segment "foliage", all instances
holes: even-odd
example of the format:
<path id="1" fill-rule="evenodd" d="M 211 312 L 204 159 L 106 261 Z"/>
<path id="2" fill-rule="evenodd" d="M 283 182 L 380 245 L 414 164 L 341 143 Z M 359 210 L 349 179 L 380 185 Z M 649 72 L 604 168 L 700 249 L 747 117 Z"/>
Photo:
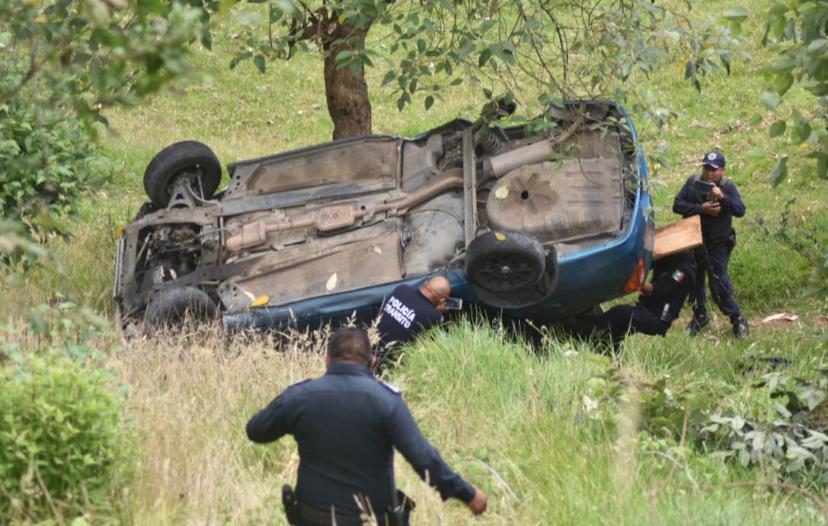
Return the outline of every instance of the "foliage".
<path id="1" fill-rule="evenodd" d="M 809 156 L 816 161 L 816 173 L 823 179 L 828 178 L 828 97 L 828 43 L 825 32 L 825 26 L 828 21 L 828 6 L 824 2 L 804 1 L 773 2 L 765 17 L 765 32 L 762 43 L 775 53 L 775 60 L 764 71 L 769 89 L 762 95 L 762 101 L 769 109 L 777 109 L 794 85 L 799 85 L 814 98 L 814 106 L 810 112 L 804 114 L 795 108 L 791 109 L 790 118 L 780 118 L 769 130 L 770 137 L 778 137 L 786 134 L 792 145 L 808 144 L 810 148 Z M 771 175 L 771 182 L 776 185 L 786 178 L 788 155 L 781 157 Z"/>
<path id="2" fill-rule="evenodd" d="M 825 377 L 814 383 L 777 373 L 770 373 L 758 387 L 767 386 L 770 397 L 774 402 L 777 418 L 770 422 L 756 421 L 737 416 L 722 416 L 716 413 L 710 417 L 710 424 L 701 430 L 701 438 L 708 444 L 720 449 L 724 458 L 736 460 L 744 467 L 759 466 L 783 476 L 804 477 L 812 476 L 821 483 L 828 483 L 828 429 L 828 406 L 824 405 L 828 381 Z"/>
<path id="3" fill-rule="evenodd" d="M 130 470 L 131 443 L 126 431 L 121 398 L 112 389 L 111 374 L 100 366 L 102 355 L 91 345 L 91 341 L 107 331 L 106 322 L 87 310 L 65 301 L 51 306 L 41 306 L 30 310 L 24 329 L 9 321 L 0 328 L 0 484 L 0 521 L 33 520 L 79 514 L 92 507 L 111 507 L 111 499 L 125 482 Z"/>
<path id="4" fill-rule="evenodd" d="M 21 224 L 16 222 L 5 220 L 0 220 L 0 268 L 3 268 L 6 257 L 14 253 L 24 253 L 36 257 L 44 256 L 45 252 L 42 248 L 25 237 L 23 228 Z"/>
<path id="5" fill-rule="evenodd" d="M 177 2 L 154 0 L 129 3 L 123 0 L 50 0 L 44 4 L 25 0 L 7 0 L 0 5 L 0 66 L 5 73 L 0 89 L 0 104 L 20 97 L 31 102 L 69 104 L 80 117 L 101 120 L 101 109 L 116 103 L 126 103 L 155 92 L 166 83 L 189 72 L 188 57 L 190 43 L 200 36 L 200 11 Z"/>
<path id="6" fill-rule="evenodd" d="M 828 237 L 821 227 L 821 221 L 815 217 L 808 217 L 807 221 L 803 220 L 797 221 L 797 215 L 802 215 L 797 197 L 792 197 L 786 201 L 778 224 L 772 225 L 760 215 L 751 222 L 765 235 L 776 243 L 788 247 L 799 255 L 802 259 L 802 268 L 789 267 L 784 275 L 791 275 L 799 273 L 807 275 L 807 279 L 800 293 L 805 296 L 828 296 L 828 249 L 823 248 L 828 242 Z"/>
<path id="7" fill-rule="evenodd" d="M 89 344 L 94 340 L 109 334 L 112 329 L 108 320 L 100 316 L 87 307 L 77 305 L 58 296 L 51 304 L 35 306 L 29 310 L 25 317 L 26 328 L 22 332 L 13 320 L 0 325 L 0 364 L 7 360 L 14 362 L 24 361 L 27 355 L 39 353 L 52 353 L 74 359 L 81 363 L 98 366 L 102 364 L 103 355 Z"/>
<path id="8" fill-rule="evenodd" d="M 120 486 L 128 446 L 122 426 L 121 401 L 107 387 L 108 376 L 98 370 L 85 368 L 68 358 L 48 354 L 40 356 L 31 355 L 21 362 L 0 368 L 0 412 L 3 424 L 0 433 L 0 520 L 10 520 L 16 517 L 38 518 L 58 513 L 67 514 L 79 513 L 88 505 L 105 505 L 109 495 Z"/>
<path id="9" fill-rule="evenodd" d="M 61 111 L 45 107 L 35 108 L 16 99 L 0 107 L 0 170 L 4 175 L 0 187 L 0 212 L 4 217 L 24 223 L 31 234 L 40 239 L 53 232 L 66 234 L 62 220 L 66 214 L 75 211 L 74 202 L 85 191 L 98 186 L 106 176 L 108 170 L 106 161 L 97 151 L 80 120 Z"/>
<path id="10" fill-rule="evenodd" d="M 128 3 L 124 0 L 51 0 L 47 2 L 9 0 L 0 3 L 0 170 L 4 175 L 0 182 L 0 214 L 23 221 L 34 235 L 61 231 L 60 213 L 70 210 L 79 194 L 93 186 L 104 162 L 91 145 L 94 121 L 106 122 L 100 112 L 112 104 L 126 104 L 154 92 L 174 78 L 188 73 L 189 44 L 201 34 L 200 10 L 175 2 L 156 0 Z"/>
<path id="11" fill-rule="evenodd" d="M 662 123 L 671 113 L 655 104 L 655 97 L 645 82 L 635 83 L 623 90 L 621 84 L 636 79 L 646 80 L 659 64 L 671 59 L 682 63 L 685 77 L 700 88 L 700 76 L 724 70 L 729 72 L 735 43 L 727 29 L 710 21 L 692 22 L 689 15 L 696 1 L 657 3 L 646 0 L 622 0 L 617 2 L 477 1 L 447 4 L 444 0 L 430 0 L 414 3 L 402 1 L 340 0 L 333 2 L 296 2 L 289 0 L 268 1 L 267 35 L 251 24 L 239 34 L 239 50 L 230 67 L 249 59 L 264 73 L 268 59 L 288 59 L 299 50 L 318 50 L 327 56 L 333 53 L 338 68 L 348 68 L 357 74 L 367 67 L 382 67 L 385 72 L 382 84 L 392 86 L 399 110 L 421 97 L 426 110 L 446 96 L 450 87 L 466 83 L 479 87 L 489 100 L 503 93 L 535 94 L 537 106 L 544 107 L 563 98 L 609 96 L 622 100 Z M 343 27 L 355 29 L 343 35 L 339 30 Z M 375 38 L 364 39 L 368 30 Z"/>
<path id="12" fill-rule="evenodd" d="M 634 400 L 639 406 L 640 429 L 651 437 L 679 441 L 684 437 L 693 439 L 707 422 L 707 416 L 725 394 L 733 391 L 733 387 L 727 384 L 706 379 L 702 381 L 688 382 L 678 386 L 666 375 L 653 380 L 625 376 L 620 368 L 611 368 L 589 380 L 590 396 L 594 398 L 593 404 L 600 409 L 601 418 L 612 420 L 616 419 L 618 406 L 622 401 Z"/>
<path id="13" fill-rule="evenodd" d="M 596 416 L 611 421 L 618 420 L 621 401 L 633 401 L 639 406 L 639 441 L 651 448 L 664 448 L 676 443 L 692 445 L 699 451 L 739 462 L 744 467 L 761 467 L 781 477 L 797 478 L 812 477 L 822 483 L 828 483 L 828 415 L 828 405 L 824 404 L 828 382 L 828 375 L 817 382 L 811 382 L 777 372 L 766 374 L 756 388 L 767 388 L 775 418 L 769 421 L 739 415 L 723 416 L 733 410 L 722 406 L 725 395 L 737 391 L 735 386 L 706 380 L 672 387 L 669 377 L 662 377 L 654 381 L 626 378 L 620 369 L 611 369 L 590 379 L 592 406 L 597 409 Z"/>
<path id="14" fill-rule="evenodd" d="M 762 96 L 763 105 L 771 109 L 777 109 L 794 86 L 799 85 L 812 97 L 811 106 L 805 114 L 795 107 L 791 108 L 789 116 L 780 118 L 769 129 L 770 138 L 786 136 L 791 146 L 807 146 L 808 157 L 814 160 L 816 176 L 823 180 L 828 179 L 828 38 L 825 28 L 828 23 L 828 6 L 825 2 L 794 0 L 796 1 L 774 1 L 765 15 L 765 32 L 762 43 L 775 53 L 775 60 L 764 70 L 768 90 Z M 816 262 L 810 292 L 824 296 L 828 295 L 828 273 L 825 269 L 828 256 Z M 775 187 L 788 177 L 788 154 L 781 156 L 770 175 L 771 182 Z M 814 173 L 813 166 L 806 166 L 802 173 Z"/>

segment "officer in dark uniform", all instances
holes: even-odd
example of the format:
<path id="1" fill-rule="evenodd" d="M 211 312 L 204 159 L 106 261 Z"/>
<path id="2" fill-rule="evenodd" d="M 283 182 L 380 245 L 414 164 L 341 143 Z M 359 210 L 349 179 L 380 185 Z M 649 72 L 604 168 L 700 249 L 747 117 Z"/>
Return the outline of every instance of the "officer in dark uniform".
<path id="1" fill-rule="evenodd" d="M 720 151 L 711 151 L 704 155 L 701 176 L 691 176 L 686 182 L 674 199 L 673 211 L 685 217 L 700 215 L 701 222 L 703 246 L 695 250 L 698 269 L 698 275 L 692 295 L 694 316 L 687 328 L 689 334 L 693 336 L 710 323 L 706 305 L 705 278 L 709 273 L 711 296 L 721 311 L 730 318 L 734 335 L 738 338 L 748 337 L 749 327 L 734 296 L 734 289 L 728 273 L 729 257 L 736 243 L 735 231 L 732 226 L 733 217 L 743 217 L 746 209 L 736 185 L 724 176 L 725 158 Z M 709 191 L 699 188 L 698 180 L 713 186 Z"/>
<path id="2" fill-rule="evenodd" d="M 283 496 L 290 524 L 309 526 L 331 525 L 334 517 L 338 526 L 362 525 L 355 497 L 368 502 L 380 525 L 407 525 L 409 510 L 414 508 L 395 487 L 393 449 L 399 450 L 421 478 L 437 489 L 444 500 L 454 497 L 466 503 L 473 513 L 480 514 L 486 510 L 487 497 L 450 469 L 433 446 L 424 438 L 397 389 L 376 379 L 370 372 L 370 345 L 366 332 L 355 328 L 344 328 L 336 331 L 328 341 L 327 372 L 321 377 L 292 385 L 249 421 L 246 430 L 250 440 L 259 443 L 271 442 L 287 434 L 293 435 L 298 445 L 300 460 L 295 496 L 289 491 Z"/>
<path id="3" fill-rule="evenodd" d="M 640 298 L 635 305 L 618 305 L 599 315 L 581 315 L 565 327 L 577 336 L 585 338 L 595 336 L 608 339 L 614 352 L 618 352 L 621 344 L 626 335 L 638 332 L 650 335 L 665 335 L 674 320 L 678 317 L 682 307 L 692 288 L 696 272 L 695 258 L 691 252 L 682 252 L 656 260 L 653 266 L 653 275 L 651 281 L 642 285 Z"/>
<path id="4" fill-rule="evenodd" d="M 378 362 L 382 362 L 388 352 L 398 345 L 413 340 L 418 333 L 443 322 L 443 315 L 446 311 L 445 301 L 449 297 L 451 290 L 449 280 L 443 276 L 435 276 L 427 281 L 418 289 L 405 284 L 398 285 L 385 300 L 381 308 L 381 316 L 377 327 L 380 338 L 380 347 Z"/>

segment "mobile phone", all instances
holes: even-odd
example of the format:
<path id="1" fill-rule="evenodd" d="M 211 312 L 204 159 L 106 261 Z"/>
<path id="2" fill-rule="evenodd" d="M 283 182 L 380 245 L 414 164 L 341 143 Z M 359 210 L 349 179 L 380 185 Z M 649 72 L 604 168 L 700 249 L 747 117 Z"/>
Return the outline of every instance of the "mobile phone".
<path id="1" fill-rule="evenodd" d="M 706 194 L 712 192 L 715 186 L 712 182 L 708 182 L 700 179 L 695 179 L 693 183 L 694 189 L 701 192 Z"/>
<path id="2" fill-rule="evenodd" d="M 462 308 L 463 300 L 460 298 L 455 298 L 449 297 L 445 299 L 444 304 L 447 309 L 454 310 L 461 310 Z"/>

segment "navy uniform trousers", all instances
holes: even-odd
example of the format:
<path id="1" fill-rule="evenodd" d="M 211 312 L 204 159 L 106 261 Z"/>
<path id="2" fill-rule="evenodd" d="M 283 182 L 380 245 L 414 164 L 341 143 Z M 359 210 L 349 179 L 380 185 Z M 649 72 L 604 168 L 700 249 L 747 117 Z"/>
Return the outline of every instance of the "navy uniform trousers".
<path id="1" fill-rule="evenodd" d="M 706 277 L 710 280 L 711 297 L 720 310 L 734 322 L 742 313 L 734 295 L 734 288 L 728 273 L 729 258 L 733 247 L 732 241 L 728 239 L 720 242 L 710 243 L 696 249 L 695 254 L 698 270 L 691 297 L 694 316 L 697 320 L 704 320 L 707 316 Z"/>

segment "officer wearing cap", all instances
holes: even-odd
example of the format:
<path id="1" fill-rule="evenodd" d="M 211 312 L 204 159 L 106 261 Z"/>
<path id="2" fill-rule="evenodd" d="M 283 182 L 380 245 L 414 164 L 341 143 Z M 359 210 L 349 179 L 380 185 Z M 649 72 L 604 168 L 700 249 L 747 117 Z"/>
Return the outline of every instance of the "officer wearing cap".
<path id="1" fill-rule="evenodd" d="M 257 443 L 268 443 L 288 434 L 293 435 L 298 445 L 300 460 L 295 494 L 288 486 L 282 495 L 289 524 L 305 526 L 327 526 L 335 523 L 339 526 L 362 525 L 361 512 L 356 500 L 370 505 L 378 524 L 394 526 L 408 524 L 408 514 L 414 505 L 395 487 L 393 449 L 397 449 L 421 477 L 438 490 L 443 500 L 456 498 L 464 502 L 475 515 L 486 511 L 487 497 L 450 469 L 433 446 L 423 437 L 399 391 L 375 378 L 370 371 L 370 344 L 366 332 L 355 328 L 342 328 L 333 333 L 328 342 L 327 371 L 322 377 L 292 385 L 249 421 L 246 428 L 249 439 Z"/>
<path id="2" fill-rule="evenodd" d="M 618 353 L 622 341 L 628 334 L 639 333 L 664 336 L 680 312 L 695 280 L 696 269 L 695 256 L 689 252 L 681 252 L 657 260 L 653 266 L 653 275 L 650 281 L 642 285 L 640 297 L 635 305 L 616 305 L 604 313 L 597 315 L 588 314 L 577 317 L 564 325 L 566 329 L 577 336 L 584 338 L 592 337 L 607 338 L 612 346 L 612 351 Z"/>
<path id="3" fill-rule="evenodd" d="M 702 160 L 702 172 L 700 176 L 693 176 L 689 178 L 674 199 L 673 211 L 685 217 L 700 215 L 703 240 L 703 246 L 696 250 L 698 274 L 691 297 L 693 302 L 693 318 L 687 329 L 690 335 L 694 336 L 709 323 L 704 279 L 709 276 L 711 296 L 721 311 L 729 317 L 736 339 L 748 336 L 749 328 L 734 295 L 734 290 L 728 272 L 730 254 L 736 243 L 736 235 L 732 225 L 733 217 L 744 217 L 745 206 L 735 184 L 724 176 L 726 160 L 722 152 L 715 150 L 707 153 Z"/>

